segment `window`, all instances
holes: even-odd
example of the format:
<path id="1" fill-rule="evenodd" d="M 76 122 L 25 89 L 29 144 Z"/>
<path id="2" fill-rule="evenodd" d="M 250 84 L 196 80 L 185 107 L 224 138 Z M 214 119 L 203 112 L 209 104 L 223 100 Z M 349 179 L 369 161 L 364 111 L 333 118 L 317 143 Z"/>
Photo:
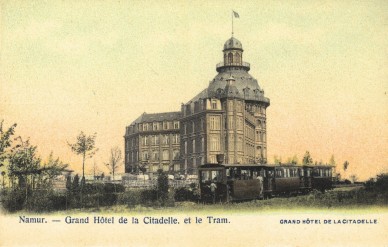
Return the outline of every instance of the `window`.
<path id="1" fill-rule="evenodd" d="M 229 124 L 228 129 L 234 129 L 234 125 L 233 122 L 234 124 L 234 119 L 231 117 L 228 118 L 228 122 Z"/>
<path id="2" fill-rule="evenodd" d="M 167 172 L 168 170 L 169 172 L 169 165 L 167 164 L 163 164 L 163 171 Z"/>
<path id="3" fill-rule="evenodd" d="M 180 164 L 174 164 L 174 171 L 180 171 Z"/>
<path id="4" fill-rule="evenodd" d="M 213 151 L 219 151 L 220 149 L 220 140 L 219 136 L 212 136 L 210 140 L 210 150 Z"/>
<path id="5" fill-rule="evenodd" d="M 174 129 L 179 129 L 179 123 L 180 122 L 176 121 L 174 123 Z"/>
<path id="6" fill-rule="evenodd" d="M 142 160 L 146 161 L 149 160 L 149 155 L 148 151 L 144 151 L 142 154 Z"/>
<path id="7" fill-rule="evenodd" d="M 202 117 L 200 121 L 200 126 L 202 132 L 204 129 L 204 120 Z"/>
<path id="8" fill-rule="evenodd" d="M 159 126 L 159 123 L 155 122 L 153 124 L 153 129 L 154 131 L 158 130 Z"/>
<path id="9" fill-rule="evenodd" d="M 159 143 L 159 136 L 155 135 L 156 136 L 152 136 L 152 145 L 158 145 Z"/>
<path id="10" fill-rule="evenodd" d="M 159 167 L 157 166 L 159 165 L 153 165 L 152 168 L 152 172 L 157 172 Z"/>
<path id="11" fill-rule="evenodd" d="M 152 154 L 152 158 L 154 161 L 158 161 L 159 159 L 159 152 L 155 151 L 154 150 Z"/>
<path id="12" fill-rule="evenodd" d="M 214 116 L 210 117 L 210 129 L 213 130 L 219 130 L 220 128 L 220 118 L 217 116 Z"/>
<path id="13" fill-rule="evenodd" d="M 142 144 L 145 146 L 149 144 L 149 137 L 148 136 L 144 136 L 142 139 Z"/>
<path id="14" fill-rule="evenodd" d="M 217 100 L 211 100 L 211 109 L 217 109 Z"/>
<path id="15" fill-rule="evenodd" d="M 143 125 L 143 131 L 147 131 L 148 129 L 148 125 L 149 124 L 145 123 Z"/>
<path id="16" fill-rule="evenodd" d="M 169 144 L 169 136 L 167 135 L 163 135 L 163 139 L 161 140 L 163 140 L 163 144 Z"/>
<path id="17" fill-rule="evenodd" d="M 240 64 L 241 58 L 240 59 L 240 54 L 238 53 L 237 52 L 235 56 L 236 60 L 235 58 L 236 61 L 235 62 L 239 64 Z"/>
<path id="18" fill-rule="evenodd" d="M 169 160 L 169 150 L 163 150 L 162 156 L 163 160 Z"/>
<path id="19" fill-rule="evenodd" d="M 192 148 L 194 154 L 195 152 L 195 144 L 196 144 L 195 140 L 192 140 Z"/>
<path id="20" fill-rule="evenodd" d="M 202 136 L 201 141 L 201 151 L 204 152 L 205 148 L 204 136 L 203 138 Z"/>
<path id="21" fill-rule="evenodd" d="M 188 125 L 184 124 L 184 134 L 187 134 L 187 126 Z"/>
<path id="22" fill-rule="evenodd" d="M 195 133 L 195 123 L 196 122 L 192 121 L 192 133 Z"/>
<path id="23" fill-rule="evenodd" d="M 173 151 L 173 158 L 174 160 L 178 160 L 180 155 L 180 154 L 179 150 L 175 149 Z"/>
<path id="24" fill-rule="evenodd" d="M 179 142 L 179 135 L 178 134 L 174 134 L 173 137 L 172 143 L 174 144 L 178 144 Z"/>
<path id="25" fill-rule="evenodd" d="M 221 182 L 222 180 L 222 172 L 219 170 L 215 170 L 211 171 L 201 171 L 201 181 L 203 182 L 207 182 L 216 181 Z"/>
<path id="26" fill-rule="evenodd" d="M 228 55 L 228 63 L 231 64 L 233 63 L 233 55 L 234 54 L 230 53 Z"/>
<path id="27" fill-rule="evenodd" d="M 168 122 L 163 122 L 163 129 L 166 130 L 168 129 Z"/>

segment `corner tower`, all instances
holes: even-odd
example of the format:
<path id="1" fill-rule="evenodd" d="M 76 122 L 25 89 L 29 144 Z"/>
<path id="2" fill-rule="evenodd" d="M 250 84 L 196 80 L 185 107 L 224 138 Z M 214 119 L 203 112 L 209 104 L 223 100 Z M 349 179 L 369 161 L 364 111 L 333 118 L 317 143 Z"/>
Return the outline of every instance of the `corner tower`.
<path id="1" fill-rule="evenodd" d="M 189 174 L 196 174 L 196 168 L 200 165 L 206 163 L 216 163 L 216 154 L 225 154 L 225 162 L 230 163 L 250 164 L 267 162 L 266 109 L 270 104 L 270 100 L 264 96 L 264 90 L 261 89 L 257 80 L 249 74 L 250 64 L 243 61 L 243 44 L 237 39 L 232 37 L 225 42 L 223 49 L 223 61 L 216 65 L 217 75 L 209 82 L 209 86 L 188 102 L 182 105 L 181 132 L 181 162 L 182 170 Z"/>

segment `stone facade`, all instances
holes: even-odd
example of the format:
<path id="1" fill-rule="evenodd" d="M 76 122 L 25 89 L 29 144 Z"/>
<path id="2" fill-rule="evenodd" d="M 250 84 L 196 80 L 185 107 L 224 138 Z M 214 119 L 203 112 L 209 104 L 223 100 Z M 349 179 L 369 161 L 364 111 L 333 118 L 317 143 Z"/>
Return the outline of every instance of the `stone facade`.
<path id="1" fill-rule="evenodd" d="M 146 168 L 147 172 L 156 173 L 158 169 L 162 169 L 167 172 L 180 171 L 180 133 L 180 125 L 179 120 L 181 116 L 181 112 L 169 112 L 165 113 L 150 114 L 144 113 L 136 120 L 131 125 L 126 127 L 126 132 L 124 137 L 125 141 L 125 173 L 140 173 L 142 168 Z"/>
<path id="2" fill-rule="evenodd" d="M 243 61 L 243 51 L 241 42 L 233 37 L 226 41 L 223 51 L 224 61 L 216 65 L 216 69 L 218 73 L 205 89 L 188 102 L 181 105 L 181 112 L 152 114 L 154 119 L 147 117 L 151 114 L 144 114 L 129 126 L 125 135 L 126 145 L 126 172 L 137 172 L 140 164 L 148 164 L 148 171 L 154 172 L 157 167 L 167 171 L 185 174 L 197 174 L 197 166 L 207 163 L 216 163 L 216 154 L 225 154 L 225 163 L 267 163 L 266 109 L 270 104 L 269 99 L 264 96 L 264 92 L 259 86 L 258 81 L 249 74 L 250 64 Z M 143 138 L 157 136 L 161 138 L 168 133 L 170 140 L 174 136 L 179 135 L 179 142 L 171 143 L 167 145 L 144 143 Z M 162 125 L 167 121 L 178 123 L 179 128 L 165 130 L 153 128 L 156 122 Z M 170 159 L 160 159 L 164 151 L 168 149 Z M 149 157 L 143 156 L 148 152 L 153 154 Z M 159 160 L 152 155 L 159 153 Z M 147 130 L 144 130 L 145 123 L 149 126 Z M 170 114 L 170 118 L 165 117 Z M 175 156 L 179 152 L 179 157 Z"/>

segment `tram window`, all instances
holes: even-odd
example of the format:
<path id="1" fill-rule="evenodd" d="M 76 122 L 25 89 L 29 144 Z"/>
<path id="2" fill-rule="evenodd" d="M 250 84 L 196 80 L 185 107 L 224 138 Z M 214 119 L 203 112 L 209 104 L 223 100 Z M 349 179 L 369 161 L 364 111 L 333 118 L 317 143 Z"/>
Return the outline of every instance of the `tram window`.
<path id="1" fill-rule="evenodd" d="M 274 177 L 274 171 L 268 171 L 268 177 Z"/>
<path id="2" fill-rule="evenodd" d="M 302 169 L 298 169 L 299 171 L 299 176 L 304 176 L 304 170 Z"/>
<path id="3" fill-rule="evenodd" d="M 280 177 L 279 178 L 284 176 L 284 171 L 280 169 L 279 169 L 275 171 L 276 173 L 276 177 Z"/>
<path id="4" fill-rule="evenodd" d="M 266 177 L 266 173 L 263 169 L 262 171 L 261 169 L 260 174 L 262 177 Z"/>
<path id="5" fill-rule="evenodd" d="M 220 175 L 221 175 L 220 171 L 212 171 L 212 173 L 211 180 L 215 181 L 219 181 L 217 182 L 221 181 L 221 179 Z"/>
<path id="6" fill-rule="evenodd" d="M 202 171 L 201 174 L 201 182 L 206 182 L 215 181 L 219 182 L 222 181 L 222 175 L 221 171 L 215 170 L 211 171 Z"/>
<path id="7" fill-rule="evenodd" d="M 319 170 L 316 168 L 314 168 L 313 171 L 313 176 L 319 176 Z"/>
<path id="8" fill-rule="evenodd" d="M 203 182 L 210 181 L 210 172 L 208 171 L 202 171 L 201 174 L 201 181 Z"/>

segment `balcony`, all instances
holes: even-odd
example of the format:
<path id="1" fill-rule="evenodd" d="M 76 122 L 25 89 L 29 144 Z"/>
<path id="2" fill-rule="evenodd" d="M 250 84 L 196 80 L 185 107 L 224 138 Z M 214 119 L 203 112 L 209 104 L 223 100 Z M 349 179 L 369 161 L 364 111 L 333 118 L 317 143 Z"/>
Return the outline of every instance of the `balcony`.
<path id="1" fill-rule="evenodd" d="M 248 72 L 250 69 L 250 63 L 245 62 L 239 63 L 226 63 L 226 64 L 223 62 L 221 62 L 217 64 L 216 67 L 217 72 L 220 72 L 222 68 L 229 67 L 244 67 Z"/>

